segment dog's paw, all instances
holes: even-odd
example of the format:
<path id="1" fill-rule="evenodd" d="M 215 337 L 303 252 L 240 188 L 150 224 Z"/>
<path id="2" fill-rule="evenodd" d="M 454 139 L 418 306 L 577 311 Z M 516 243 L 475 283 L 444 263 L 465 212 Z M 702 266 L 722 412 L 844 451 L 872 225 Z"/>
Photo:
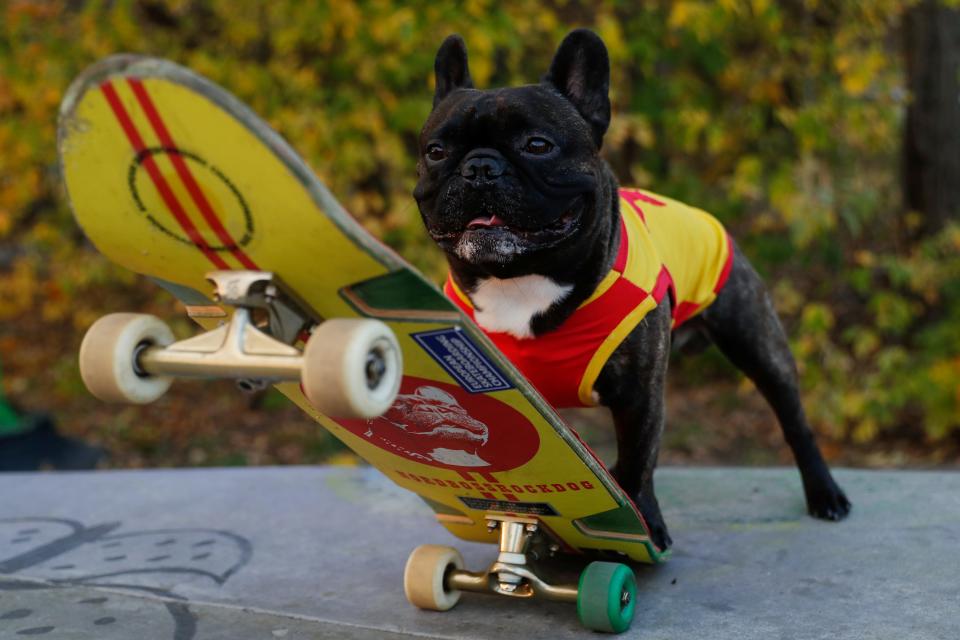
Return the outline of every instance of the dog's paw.
<path id="1" fill-rule="evenodd" d="M 673 541 L 669 534 L 656 499 L 651 492 L 634 497 L 634 501 L 643 516 L 648 528 L 652 542 L 661 550 L 666 550 L 671 546 Z"/>
<path id="2" fill-rule="evenodd" d="M 823 487 L 806 487 L 806 496 L 809 514 L 815 518 L 832 521 L 840 521 L 847 517 L 852 507 L 851 503 L 843 491 L 831 478 Z"/>
<path id="3" fill-rule="evenodd" d="M 662 551 L 664 551 L 671 547 L 673 542 L 671 537 L 668 532 L 665 525 L 661 522 L 659 525 L 651 527 L 651 539 L 655 546 Z"/>

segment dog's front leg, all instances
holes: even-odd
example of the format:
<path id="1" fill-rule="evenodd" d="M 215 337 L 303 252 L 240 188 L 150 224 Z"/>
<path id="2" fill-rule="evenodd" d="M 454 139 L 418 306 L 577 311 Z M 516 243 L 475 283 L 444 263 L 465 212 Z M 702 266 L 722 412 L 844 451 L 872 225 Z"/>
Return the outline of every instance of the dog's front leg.
<path id="1" fill-rule="evenodd" d="M 665 382 L 670 346 L 670 310 L 666 301 L 646 316 L 643 321 L 619 346 L 608 361 L 594 385 L 602 403 L 611 409 L 617 436 L 617 461 L 610 472 L 629 496 L 633 498 L 649 526 L 654 544 L 665 550 L 672 542 L 663 519 L 654 491 L 653 476 L 665 419 Z"/>

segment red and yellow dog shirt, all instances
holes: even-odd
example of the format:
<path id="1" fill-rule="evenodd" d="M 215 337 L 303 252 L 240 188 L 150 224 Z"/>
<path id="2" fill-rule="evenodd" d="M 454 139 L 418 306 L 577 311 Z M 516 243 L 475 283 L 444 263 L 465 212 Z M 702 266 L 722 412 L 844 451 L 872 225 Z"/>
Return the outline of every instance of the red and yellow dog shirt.
<path id="1" fill-rule="evenodd" d="M 614 265 L 589 298 L 557 329 L 531 338 L 519 338 L 508 333 L 484 332 L 554 407 L 594 406 L 593 386 L 603 367 L 616 348 L 668 292 L 672 298 L 673 329 L 699 313 L 713 302 L 728 278 L 733 256 L 731 241 L 723 226 L 709 213 L 643 190 L 620 189 L 621 241 Z M 471 302 L 448 276 L 444 291 L 472 320 L 475 313 Z"/>

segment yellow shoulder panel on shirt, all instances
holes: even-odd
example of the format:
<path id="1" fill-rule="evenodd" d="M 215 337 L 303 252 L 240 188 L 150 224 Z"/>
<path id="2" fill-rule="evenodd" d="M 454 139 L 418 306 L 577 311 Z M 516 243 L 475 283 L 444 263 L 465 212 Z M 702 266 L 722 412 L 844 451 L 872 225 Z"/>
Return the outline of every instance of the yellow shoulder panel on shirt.
<path id="1" fill-rule="evenodd" d="M 729 255 L 729 245 L 726 231 L 718 220 L 704 211 L 656 194 L 644 192 L 652 198 L 663 203 L 662 207 L 651 203 L 643 207 L 647 227 L 659 255 L 672 277 L 678 304 L 687 303 L 695 304 L 701 309 L 713 301 L 716 295 L 714 290 L 727 262 Z"/>
<path id="2" fill-rule="evenodd" d="M 621 198 L 620 205 L 625 228 L 627 233 L 628 251 L 626 262 L 622 276 L 648 293 L 655 287 L 661 266 L 665 262 L 659 254 L 659 249 L 654 242 L 652 235 L 644 221 L 629 202 Z"/>

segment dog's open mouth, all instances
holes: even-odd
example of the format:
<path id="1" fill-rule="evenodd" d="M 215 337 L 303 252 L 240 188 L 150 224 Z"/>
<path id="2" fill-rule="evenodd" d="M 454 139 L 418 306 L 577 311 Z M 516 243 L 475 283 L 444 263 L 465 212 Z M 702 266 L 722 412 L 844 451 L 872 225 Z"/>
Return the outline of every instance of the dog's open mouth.
<path id="1" fill-rule="evenodd" d="M 507 224 L 503 219 L 496 215 L 477 217 L 471 220 L 466 226 L 465 231 L 496 230 L 504 230 L 522 237 L 529 237 L 535 234 L 546 234 L 563 235 L 570 231 L 574 226 L 579 217 L 576 211 L 571 209 L 562 215 L 552 223 L 536 229 L 530 229 L 511 224 Z"/>
<path id="2" fill-rule="evenodd" d="M 556 243 L 574 232 L 580 221 L 580 206 L 574 206 L 552 222 L 539 228 L 531 228 L 520 226 L 514 223 L 509 223 L 498 215 L 494 214 L 475 217 L 469 220 L 461 231 L 442 233 L 431 233 L 435 240 L 443 244 L 447 242 L 457 242 L 464 239 L 480 239 L 512 236 L 531 245 L 540 245 Z"/>

